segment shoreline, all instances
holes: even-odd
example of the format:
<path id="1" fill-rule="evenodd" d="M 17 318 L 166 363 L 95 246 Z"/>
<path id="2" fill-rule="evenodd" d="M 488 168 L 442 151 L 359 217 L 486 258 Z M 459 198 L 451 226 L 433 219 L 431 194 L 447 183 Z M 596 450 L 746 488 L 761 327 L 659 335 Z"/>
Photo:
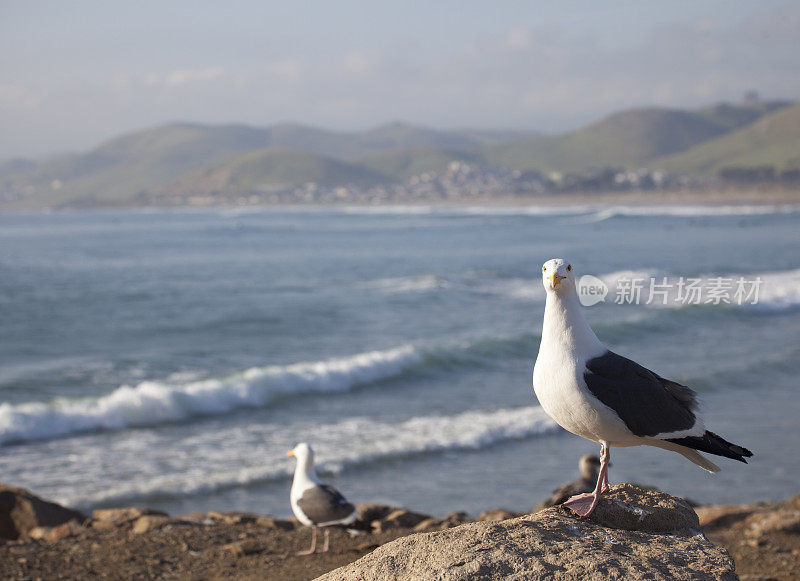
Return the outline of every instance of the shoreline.
<path id="1" fill-rule="evenodd" d="M 686 205 L 711 206 L 769 205 L 800 204 L 800 189 L 741 189 L 715 190 L 686 190 L 603 192 L 564 193 L 533 196 L 510 196 L 454 200 L 450 199 L 423 199 L 387 201 L 378 204 L 344 200 L 336 203 L 256 204 L 230 204 L 140 205 L 120 205 L 106 204 L 93 206 L 35 207 L 16 206 L 6 207 L 0 206 L 0 214 L 52 212 L 81 212 L 125 210 L 148 212 L 163 210 L 230 210 L 313 209 L 362 208 L 380 209 L 433 207 L 438 208 L 481 207 L 546 207 L 630 205 L 647 207 Z"/>

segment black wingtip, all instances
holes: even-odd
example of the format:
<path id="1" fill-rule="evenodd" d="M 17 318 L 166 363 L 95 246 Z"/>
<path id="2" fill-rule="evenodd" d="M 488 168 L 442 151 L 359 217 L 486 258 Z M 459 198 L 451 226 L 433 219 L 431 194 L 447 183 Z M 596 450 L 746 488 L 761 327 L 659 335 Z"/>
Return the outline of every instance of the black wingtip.
<path id="1" fill-rule="evenodd" d="M 736 460 L 747 464 L 745 457 L 753 457 L 753 451 L 727 441 L 718 435 L 710 431 L 706 431 L 703 436 L 695 436 L 667 440 L 686 447 Z"/>

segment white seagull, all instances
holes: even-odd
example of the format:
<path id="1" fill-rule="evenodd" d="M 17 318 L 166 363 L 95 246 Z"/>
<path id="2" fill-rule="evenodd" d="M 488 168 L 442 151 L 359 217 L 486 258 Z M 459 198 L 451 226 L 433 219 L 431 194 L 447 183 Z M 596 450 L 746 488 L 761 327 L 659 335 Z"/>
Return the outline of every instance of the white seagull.
<path id="1" fill-rule="evenodd" d="M 698 450 L 744 462 L 753 452 L 729 442 L 705 428 L 695 392 L 688 387 L 664 378 L 629 359 L 613 353 L 600 342 L 584 318 L 578 298 L 572 265 L 562 259 L 551 259 L 542 266 L 542 280 L 547 293 L 540 347 L 533 373 L 533 387 L 541 406 L 547 414 L 567 431 L 601 444 L 601 466 L 594 492 L 573 496 L 562 504 L 582 516 L 588 516 L 595 508 L 602 493 L 608 490 L 608 469 L 611 446 L 622 447 L 641 445 L 650 445 L 679 453 L 709 472 L 718 472 L 720 468 L 700 454 Z"/>
<path id="2" fill-rule="evenodd" d="M 314 465 L 314 452 L 308 443 L 298 443 L 286 456 L 295 457 L 297 461 L 290 496 L 290 501 L 293 513 L 302 524 L 312 527 L 312 542 L 310 550 L 298 552 L 297 555 L 309 555 L 316 552 L 317 528 L 352 524 L 357 518 L 356 508 L 344 498 L 344 496 L 331 486 L 323 483 L 318 478 Z M 324 531 L 324 545 L 321 553 L 329 551 L 329 528 Z"/>

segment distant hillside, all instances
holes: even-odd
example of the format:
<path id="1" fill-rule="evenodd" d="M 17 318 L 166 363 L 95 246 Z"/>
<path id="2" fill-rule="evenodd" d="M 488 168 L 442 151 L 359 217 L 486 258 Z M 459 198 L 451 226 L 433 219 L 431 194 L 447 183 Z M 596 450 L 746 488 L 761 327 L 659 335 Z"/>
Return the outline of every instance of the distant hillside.
<path id="1" fill-rule="evenodd" d="M 480 151 L 470 151 L 428 147 L 430 148 L 416 148 L 376 154 L 359 160 L 360 164 L 395 180 L 402 180 L 428 172 L 444 170 L 452 161 L 465 161 L 485 165 L 486 161 Z"/>
<path id="2" fill-rule="evenodd" d="M 774 166 L 777 171 L 792 169 L 800 169 L 800 102 L 770 114 L 743 128 L 697 146 L 683 152 L 654 161 L 651 165 L 671 171 L 684 173 L 715 174 L 722 168 L 737 166 L 745 167 L 764 166 Z"/>
<path id="3" fill-rule="evenodd" d="M 287 149 L 265 149 L 246 153 L 189 173 L 174 181 L 155 189 L 153 193 L 157 195 L 177 194 L 182 195 L 212 195 L 222 192 L 232 194 L 265 191 L 275 187 L 287 187 L 310 182 L 329 187 L 352 184 L 362 186 L 368 186 L 387 181 L 387 176 L 359 165 Z"/>
<path id="4" fill-rule="evenodd" d="M 404 182 L 412 176 L 445 170 L 453 161 L 465 161 L 497 183 L 496 175 L 536 176 L 535 171 L 585 172 L 587 176 L 613 174 L 612 168 L 636 169 L 644 166 L 682 173 L 712 174 L 729 165 L 773 165 L 778 170 L 800 167 L 798 148 L 798 106 L 779 102 L 735 105 L 722 104 L 691 111 L 648 107 L 623 111 L 564 135 L 543 136 L 523 131 L 462 130 L 442 131 L 404 123 L 391 123 L 361 132 L 337 132 L 296 124 L 283 124 L 263 128 L 235 125 L 170 124 L 131 133 L 110 140 L 87 152 L 33 160 L 17 160 L 0 163 L 0 205 L 6 208 L 25 208 L 155 203 L 164 196 L 232 194 L 294 188 L 312 182 L 323 188 L 344 185 L 368 186 Z M 562 187 L 601 187 L 597 181 L 552 181 Z"/>
<path id="5" fill-rule="evenodd" d="M 336 160 L 355 160 L 375 153 L 423 147 L 479 149 L 486 139 L 501 140 L 503 132 L 467 133 L 438 131 L 402 123 L 387 124 L 364 132 L 334 132 L 296 124 L 282 124 L 267 128 L 257 128 L 240 125 L 225 125 L 219 126 L 176 123 L 127 134 L 111 140 L 86 153 L 58 156 L 36 161 L 15 161 L 0 164 L 0 187 L 12 199 L 20 198 L 19 192 L 25 192 L 23 206 L 58 205 L 78 202 L 92 204 L 116 204 L 134 200 L 177 180 L 194 170 L 214 171 L 215 165 L 240 153 L 270 149 L 287 149 Z M 298 172 L 303 167 L 310 169 L 314 163 L 286 168 L 285 177 L 300 183 L 314 181 L 315 171 L 301 177 Z M 358 172 L 366 180 L 373 173 L 367 167 L 340 174 L 354 177 Z M 521 134 L 506 132 L 510 139 L 518 139 Z M 327 174 L 340 175 L 330 167 Z"/>
<path id="6" fill-rule="evenodd" d="M 493 164 L 521 170 L 545 170 L 576 171 L 588 168 L 609 166 L 635 168 L 653 159 L 684 150 L 746 124 L 775 109 L 784 106 L 783 102 L 753 105 L 720 105 L 696 111 L 688 111 L 658 108 L 633 109 L 617 113 L 584 128 L 563 135 L 543 137 L 522 143 L 497 145 L 486 150 L 486 157 Z"/>

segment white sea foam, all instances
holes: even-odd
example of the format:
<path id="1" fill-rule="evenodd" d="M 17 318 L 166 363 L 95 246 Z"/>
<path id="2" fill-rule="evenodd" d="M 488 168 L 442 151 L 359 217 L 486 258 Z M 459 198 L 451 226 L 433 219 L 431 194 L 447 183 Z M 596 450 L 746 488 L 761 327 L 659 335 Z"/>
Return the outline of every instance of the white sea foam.
<path id="1" fill-rule="evenodd" d="M 394 277 L 370 280 L 357 285 L 363 288 L 375 289 L 389 293 L 397 293 L 420 292 L 450 288 L 451 284 L 446 278 L 432 274 L 421 274 L 423 275 L 404 277 Z"/>
<path id="2" fill-rule="evenodd" d="M 727 293 L 729 300 L 718 302 L 720 306 L 742 307 L 762 311 L 782 311 L 800 306 L 800 269 L 749 274 L 737 273 L 715 273 L 703 275 L 683 275 L 661 271 L 655 268 L 645 268 L 614 271 L 600 274 L 588 273 L 600 279 L 610 290 L 604 302 L 613 304 L 621 291 L 625 298 L 620 300 L 630 305 L 631 291 L 622 288 L 638 287 L 638 304 L 650 307 L 680 308 L 694 304 L 709 305 L 708 294 L 716 279 L 727 279 L 731 285 Z M 538 302 L 545 300 L 545 293 L 539 278 L 513 278 L 483 277 L 473 275 L 447 278 L 429 274 L 416 276 L 374 280 L 363 283 L 362 287 L 389 293 L 408 293 L 428 291 L 460 291 L 493 295 L 509 299 Z M 691 279 L 699 279 L 700 303 L 683 301 L 678 295 L 678 283 L 682 277 L 686 283 Z M 751 281 L 761 280 L 758 290 L 758 302 L 752 305 L 753 296 L 746 300 Z M 745 293 L 739 301 L 735 295 L 739 278 L 745 281 Z M 650 297 L 651 283 L 655 289 L 666 289 L 666 300 L 660 293 Z"/>
<path id="3" fill-rule="evenodd" d="M 395 423 L 380 422 L 366 417 L 350 417 L 337 423 L 320 425 L 301 420 L 279 425 L 251 425 L 246 428 L 230 427 L 221 432 L 196 433 L 166 446 L 149 441 L 144 459 L 148 466 L 160 466 L 159 470 L 150 471 L 140 463 L 144 460 L 135 452 L 141 443 L 121 444 L 126 448 L 134 447 L 121 456 L 130 459 L 135 477 L 108 482 L 106 473 L 103 486 L 92 484 L 93 480 L 82 475 L 61 472 L 59 491 L 53 491 L 58 500 L 73 506 L 85 506 L 101 503 L 127 502 L 144 498 L 179 496 L 259 483 L 285 478 L 292 473 L 293 464 L 285 458 L 285 452 L 291 444 L 286 438 L 309 441 L 314 445 L 320 472 L 337 472 L 351 466 L 399 457 L 453 450 L 481 449 L 499 442 L 527 438 L 557 430 L 556 424 L 537 406 L 489 410 L 466 411 L 453 415 L 435 415 L 421 416 Z M 191 452 L 202 449 L 202 455 Z"/>
<path id="4" fill-rule="evenodd" d="M 513 216 L 566 216 L 587 215 L 587 221 L 593 222 L 605 220 L 619 216 L 664 216 L 687 217 L 743 216 L 764 215 L 791 214 L 800 212 L 800 204 L 729 204 L 723 205 L 695 204 L 620 205 L 602 204 L 540 205 L 496 205 L 440 206 L 424 205 L 414 206 L 354 206 L 341 208 L 342 212 L 351 214 L 440 215 Z"/>
<path id="5" fill-rule="evenodd" d="M 59 398 L 47 403 L 0 404 L 0 444 L 15 441 L 47 439 L 69 434 L 100 429 L 117 429 L 178 421 L 194 416 L 223 414 L 237 408 L 265 406 L 282 395 L 319 392 L 341 392 L 362 385 L 398 376 L 410 367 L 422 361 L 422 355 L 411 344 L 393 349 L 363 353 L 348 357 L 280 366 L 254 367 L 225 378 L 176 383 L 144 381 L 134 387 L 123 386 L 103 397 L 75 400 Z"/>
<path id="6" fill-rule="evenodd" d="M 592 222 L 597 222 L 620 216 L 659 216 L 692 217 L 743 216 L 789 214 L 800 212 L 800 205 L 794 204 L 765 204 L 743 205 L 662 205 L 610 206 L 598 207 L 593 210 L 587 221 Z"/>
<path id="7" fill-rule="evenodd" d="M 750 280 L 761 278 L 764 282 L 760 285 L 758 303 L 746 306 L 755 310 L 774 311 L 782 311 L 800 306 L 800 269 L 794 270 L 762 273 L 748 276 Z"/>

